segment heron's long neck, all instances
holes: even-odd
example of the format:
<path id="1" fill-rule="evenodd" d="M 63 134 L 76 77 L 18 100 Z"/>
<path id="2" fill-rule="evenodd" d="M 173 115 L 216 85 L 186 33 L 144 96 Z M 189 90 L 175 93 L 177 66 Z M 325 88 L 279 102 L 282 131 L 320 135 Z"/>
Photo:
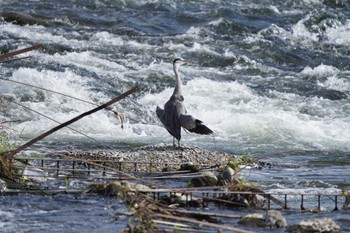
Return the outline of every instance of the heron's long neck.
<path id="1" fill-rule="evenodd" d="M 178 67 L 174 66 L 174 71 L 176 80 L 176 84 L 173 95 L 178 95 L 182 96 L 182 81 L 180 76 L 178 72 Z"/>

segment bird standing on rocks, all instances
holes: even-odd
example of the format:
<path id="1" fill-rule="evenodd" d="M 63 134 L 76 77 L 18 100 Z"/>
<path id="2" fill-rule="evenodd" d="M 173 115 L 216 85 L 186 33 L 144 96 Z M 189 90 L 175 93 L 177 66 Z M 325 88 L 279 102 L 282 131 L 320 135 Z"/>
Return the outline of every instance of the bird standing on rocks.
<path id="1" fill-rule="evenodd" d="M 184 98 L 182 92 L 182 81 L 178 71 L 180 66 L 187 63 L 182 58 L 178 58 L 174 60 L 173 65 L 176 81 L 175 89 L 172 95 L 169 99 L 164 106 L 164 110 L 157 106 L 156 113 L 158 117 L 164 126 L 167 130 L 173 137 L 173 144 L 176 148 L 175 142 L 175 138 L 178 142 L 178 147 L 180 147 L 181 133 L 181 127 L 190 132 L 199 134 L 208 135 L 213 133 L 213 131 L 204 125 L 202 121 L 197 119 L 190 115 L 186 115 L 187 111 L 184 104 Z"/>

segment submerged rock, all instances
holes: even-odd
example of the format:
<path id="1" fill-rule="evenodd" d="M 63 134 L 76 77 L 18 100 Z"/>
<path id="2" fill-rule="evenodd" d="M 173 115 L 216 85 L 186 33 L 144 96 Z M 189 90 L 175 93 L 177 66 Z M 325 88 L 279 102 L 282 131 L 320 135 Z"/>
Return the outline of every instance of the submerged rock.
<path id="1" fill-rule="evenodd" d="M 337 233 L 341 232 L 341 229 L 339 225 L 335 223 L 332 219 L 328 218 L 324 218 L 320 219 L 316 219 L 304 220 L 299 223 L 299 224 L 292 226 L 287 229 L 289 232 L 296 233 Z"/>
<path id="2" fill-rule="evenodd" d="M 274 228 L 283 228 L 287 227 L 287 222 L 285 218 L 280 211 L 274 210 L 269 210 L 264 213 L 259 213 L 249 214 L 241 218 L 241 220 L 237 223 L 247 226 L 253 227 Z"/>

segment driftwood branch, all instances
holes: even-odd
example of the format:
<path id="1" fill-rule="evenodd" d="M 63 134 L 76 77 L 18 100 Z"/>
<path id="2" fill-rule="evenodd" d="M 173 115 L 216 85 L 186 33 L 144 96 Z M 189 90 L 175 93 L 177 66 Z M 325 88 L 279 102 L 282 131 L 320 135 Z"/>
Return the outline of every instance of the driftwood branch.
<path id="1" fill-rule="evenodd" d="M 139 88 L 137 85 L 126 92 L 114 98 L 108 102 L 93 109 L 89 111 L 85 112 L 78 116 L 70 120 L 59 125 L 44 133 L 24 144 L 20 146 L 14 150 L 2 153 L 1 155 L 3 155 L 9 159 L 19 152 L 39 141 L 53 133 L 77 121 L 83 118 L 84 117 L 103 109 L 115 103 L 133 93 L 137 91 Z"/>
<path id="2" fill-rule="evenodd" d="M 30 47 L 18 50 L 0 55 L 0 61 L 7 59 L 8 59 L 17 55 L 27 52 L 34 50 L 36 50 L 44 47 L 43 46 L 42 44 L 37 44 L 35 45 L 34 45 Z"/>

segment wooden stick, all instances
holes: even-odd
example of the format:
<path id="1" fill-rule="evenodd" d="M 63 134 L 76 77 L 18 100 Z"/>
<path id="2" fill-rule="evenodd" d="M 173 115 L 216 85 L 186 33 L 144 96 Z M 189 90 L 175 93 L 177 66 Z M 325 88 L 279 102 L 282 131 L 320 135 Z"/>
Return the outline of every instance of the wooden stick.
<path id="1" fill-rule="evenodd" d="M 38 49 L 43 48 L 43 45 L 41 44 L 37 44 L 35 45 L 34 45 L 30 47 L 26 48 L 11 52 L 3 54 L 4 55 L 0 55 L 0 60 L 8 59 L 9 58 L 17 55 L 23 53 Z"/>
<path id="2" fill-rule="evenodd" d="M 235 232 L 246 233 L 254 233 L 251 231 L 245 230 L 229 226 L 221 225 L 207 222 L 195 220 L 188 218 L 174 216 L 162 214 L 155 214 L 156 217 L 174 220 L 175 221 L 185 222 L 195 224 L 202 226 L 213 227 L 213 228 L 227 230 Z"/>
<path id="3" fill-rule="evenodd" d="M 120 100 L 137 91 L 140 87 L 136 86 L 134 87 L 128 91 L 114 98 L 108 102 L 82 114 L 70 120 L 59 125 L 44 133 L 24 144 L 20 146 L 14 150 L 5 152 L 0 154 L 0 156 L 3 155 L 10 159 L 12 157 L 19 152 L 39 141 L 44 138 L 57 131 L 79 120 L 84 117 L 103 109 L 115 103 Z"/>

